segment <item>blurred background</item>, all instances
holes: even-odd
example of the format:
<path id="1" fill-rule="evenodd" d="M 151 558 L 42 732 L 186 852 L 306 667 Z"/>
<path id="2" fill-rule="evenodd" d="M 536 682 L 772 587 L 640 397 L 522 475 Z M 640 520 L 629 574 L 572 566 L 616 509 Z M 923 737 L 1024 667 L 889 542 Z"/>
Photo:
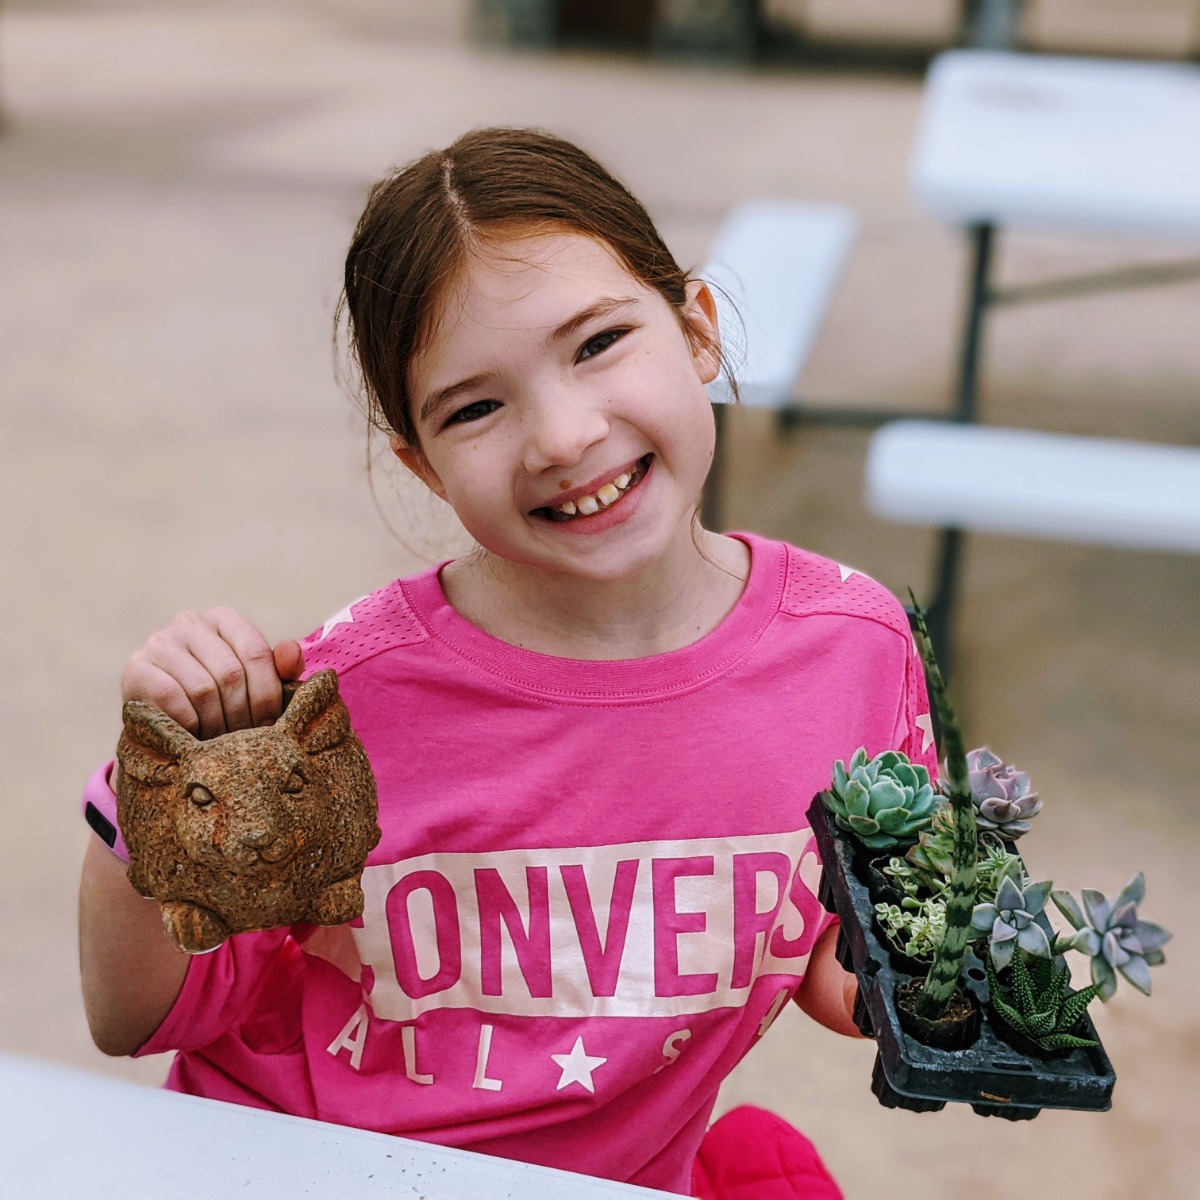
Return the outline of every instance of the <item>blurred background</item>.
<path id="1" fill-rule="evenodd" d="M 800 384 L 823 404 L 928 412 L 949 409 L 968 269 L 965 239 L 914 204 L 906 181 L 929 58 L 965 35 L 956 0 L 770 0 L 756 41 L 735 23 L 711 38 L 722 4 L 671 0 L 656 28 L 645 4 L 563 2 L 550 29 L 544 4 L 497 0 L 206 0 L 3 0 L 0 4 L 0 564 L 6 648 L 2 710 L 4 868 L 0 872 L 0 1047 L 150 1083 L 162 1081 L 166 1061 L 108 1061 L 90 1045 L 78 992 L 74 913 L 78 866 L 88 836 L 77 803 L 86 776 L 112 752 L 119 727 L 119 671 L 133 649 L 181 610 L 229 603 L 257 620 L 272 639 L 303 635 L 351 599 L 454 552 L 453 521 L 380 462 L 370 473 L 364 424 L 338 374 L 331 330 L 344 250 L 370 184 L 387 169 L 480 124 L 538 124 L 582 143 L 640 195 L 684 266 L 700 267 L 721 220 L 741 200 L 762 196 L 848 205 L 859 233 Z M 1200 557 L 978 535 L 966 545 L 953 692 L 970 746 L 985 743 L 1032 775 L 1045 801 L 1030 866 L 1060 887 L 1115 892 L 1139 868 L 1148 876 L 1144 916 L 1177 931 L 1149 1000 L 1126 987 L 1095 1018 L 1119 1078 L 1110 1114 L 1046 1111 L 1031 1124 L 985 1121 L 958 1104 L 924 1116 L 881 1109 L 868 1091 L 873 1046 L 838 1039 L 790 1011 L 725 1086 L 720 1108 L 747 1101 L 776 1109 L 813 1138 L 850 1197 L 1006 1198 L 1019 1188 L 1095 1199 L 1200 1197 L 1192 1080 L 1200 1065 L 1198 937 L 1186 914 L 1200 848 Z M 1200 282 L 999 312 L 986 331 L 983 406 L 998 424 L 1196 445 L 1200 439 Z M 727 411 L 724 525 L 789 539 L 859 568 L 898 592 L 928 590 L 933 534 L 872 517 L 861 501 L 867 431 L 831 425 L 782 432 L 770 411 Z M 1200 7 L 1192 0 L 1028 0 L 1019 41 L 1028 50 L 1186 61 L 1200 49 Z M 1007 283 L 1173 258 L 1181 248 L 1168 240 L 1016 232 L 1001 239 L 996 272 Z"/>

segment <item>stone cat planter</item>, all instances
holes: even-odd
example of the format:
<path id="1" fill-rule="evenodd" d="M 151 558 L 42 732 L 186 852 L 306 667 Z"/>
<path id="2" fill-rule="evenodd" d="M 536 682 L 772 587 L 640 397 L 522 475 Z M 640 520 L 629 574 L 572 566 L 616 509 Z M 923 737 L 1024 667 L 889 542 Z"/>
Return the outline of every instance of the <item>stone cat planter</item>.
<path id="1" fill-rule="evenodd" d="M 154 706 L 133 700 L 123 708 L 124 731 L 119 742 L 118 820 L 131 856 L 128 877 L 136 891 L 161 903 L 165 934 L 180 949 L 191 954 L 216 949 L 230 934 L 308 921 L 325 925 L 340 924 L 362 915 L 364 900 L 359 880 L 367 855 L 380 839 L 375 781 L 363 747 L 352 730 L 335 672 L 328 670 L 285 692 L 285 711 L 272 727 L 236 731 L 202 742 Z"/>

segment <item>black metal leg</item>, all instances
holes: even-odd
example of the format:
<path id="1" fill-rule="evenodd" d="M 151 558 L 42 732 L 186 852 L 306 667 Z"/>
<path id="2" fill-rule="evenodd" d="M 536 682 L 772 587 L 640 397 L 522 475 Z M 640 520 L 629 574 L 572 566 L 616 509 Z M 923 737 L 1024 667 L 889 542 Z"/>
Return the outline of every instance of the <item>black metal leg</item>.
<path id="1" fill-rule="evenodd" d="M 961 422 L 973 422 L 976 418 L 980 373 L 983 324 L 991 294 L 989 281 L 995 230 L 989 223 L 970 228 L 971 258 L 968 307 L 964 326 L 956 390 L 953 418 Z M 957 592 L 959 564 L 964 538 L 962 531 L 950 528 L 940 530 L 937 544 L 934 592 L 928 606 L 928 624 L 935 651 L 944 674 L 948 677 L 953 638 L 953 618 Z"/>
<path id="2" fill-rule="evenodd" d="M 964 541 L 962 531 L 955 529 L 945 529 L 940 531 L 936 552 L 935 581 L 934 594 L 926 612 L 926 622 L 932 645 L 944 679 L 950 679 L 954 655 L 952 632 L 952 617 L 955 604 L 960 557 Z"/>
<path id="3" fill-rule="evenodd" d="M 725 403 L 713 403 L 713 411 L 716 435 L 713 460 L 705 482 L 701 499 L 701 516 L 704 527 L 712 532 L 721 532 L 723 515 L 721 511 L 723 498 L 725 452 L 724 448 L 725 434 Z"/>
<path id="4" fill-rule="evenodd" d="M 989 223 L 970 227 L 968 233 L 971 249 L 968 312 L 965 319 L 956 391 L 955 419 L 968 422 L 975 420 L 980 368 L 980 354 L 985 313 L 991 297 L 989 281 L 995 230 Z"/>

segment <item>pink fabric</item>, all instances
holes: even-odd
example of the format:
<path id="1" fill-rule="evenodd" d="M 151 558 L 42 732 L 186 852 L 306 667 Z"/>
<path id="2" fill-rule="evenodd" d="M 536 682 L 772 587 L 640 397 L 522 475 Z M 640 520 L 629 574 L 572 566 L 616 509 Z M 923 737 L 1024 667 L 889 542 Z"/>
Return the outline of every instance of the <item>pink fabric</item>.
<path id="1" fill-rule="evenodd" d="M 235 936 L 218 951 L 192 961 L 180 998 L 143 1053 L 179 1049 L 168 1084 L 185 1091 L 685 1193 L 720 1082 L 763 1034 L 801 981 L 813 942 L 831 921 L 815 899 L 820 866 L 804 813 L 835 759 L 895 745 L 931 762 L 913 718 L 926 710 L 920 671 L 901 606 L 879 585 L 828 560 L 750 536 L 753 569 L 742 598 L 717 631 L 681 651 L 636 661 L 580 662 L 533 654 L 489 638 L 450 609 L 434 571 L 387 587 L 336 614 L 303 644 L 308 671 L 332 667 L 378 780 L 383 837 L 364 870 L 365 914 L 353 927 L 304 927 Z"/>
<path id="2" fill-rule="evenodd" d="M 118 823 L 117 814 L 118 801 L 110 783 L 111 773 L 116 760 L 110 759 L 94 772 L 86 784 L 81 803 L 86 818 L 87 809 L 90 804 L 109 823 L 115 833 L 114 843 L 108 848 L 116 857 L 125 863 L 129 863 L 129 853 Z"/>
<path id="3" fill-rule="evenodd" d="M 743 1106 L 729 1111 L 709 1129 L 703 1140 L 693 1169 L 693 1195 L 699 1200 L 844 1200 L 843 1194 L 810 1141 L 781 1118 L 757 1107 Z"/>

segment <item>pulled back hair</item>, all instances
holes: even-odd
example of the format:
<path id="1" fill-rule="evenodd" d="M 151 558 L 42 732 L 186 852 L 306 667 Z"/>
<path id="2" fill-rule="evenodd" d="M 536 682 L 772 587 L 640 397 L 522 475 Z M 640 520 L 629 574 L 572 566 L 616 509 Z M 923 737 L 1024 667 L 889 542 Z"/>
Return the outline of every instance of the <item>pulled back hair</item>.
<path id="1" fill-rule="evenodd" d="M 339 315 L 346 313 L 351 361 L 357 366 L 370 424 L 419 450 L 408 388 L 409 366 L 433 336 L 443 295 L 474 252 L 505 237 L 568 230 L 604 243 L 634 278 L 658 292 L 674 310 L 687 337 L 695 343 L 704 336 L 689 324 L 684 311 L 687 278 L 662 240 L 642 204 L 595 160 L 570 142 L 536 129 L 490 128 L 466 133 L 445 150 L 433 151 L 384 177 L 371 191 L 348 252 Z"/>

